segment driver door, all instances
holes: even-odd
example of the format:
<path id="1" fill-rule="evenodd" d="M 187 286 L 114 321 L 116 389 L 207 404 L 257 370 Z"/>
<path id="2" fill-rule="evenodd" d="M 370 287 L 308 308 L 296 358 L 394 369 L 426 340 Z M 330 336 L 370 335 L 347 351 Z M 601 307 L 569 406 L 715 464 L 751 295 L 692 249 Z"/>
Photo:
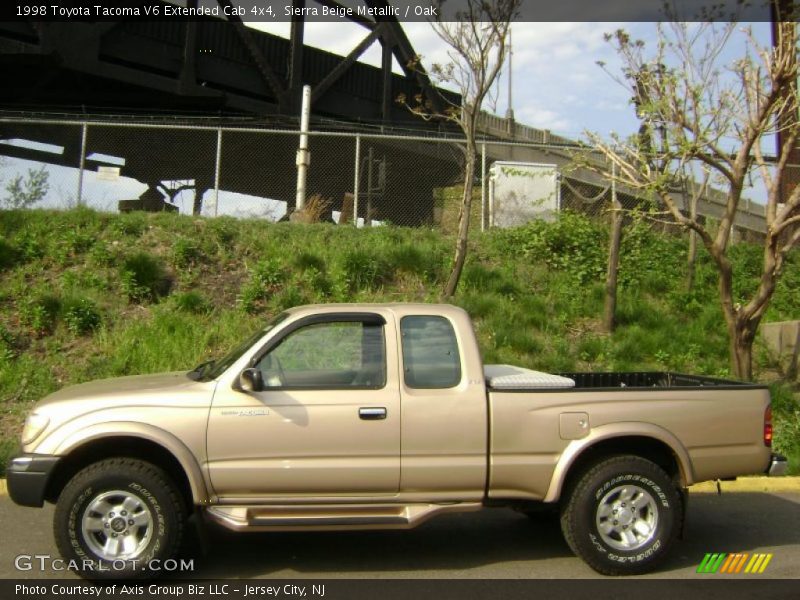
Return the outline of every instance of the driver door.
<path id="1" fill-rule="evenodd" d="M 272 497 L 392 495 L 398 492 L 400 473 L 400 394 L 397 374 L 386 365 L 397 365 L 396 340 L 388 339 L 384 318 L 375 314 L 345 315 L 330 314 L 318 316 L 289 326 L 279 340 L 271 342 L 250 364 L 260 370 L 264 384 L 263 390 L 252 392 L 218 388 L 213 401 L 208 428 L 208 452 L 210 477 L 217 495 L 228 498 L 267 498 Z"/>

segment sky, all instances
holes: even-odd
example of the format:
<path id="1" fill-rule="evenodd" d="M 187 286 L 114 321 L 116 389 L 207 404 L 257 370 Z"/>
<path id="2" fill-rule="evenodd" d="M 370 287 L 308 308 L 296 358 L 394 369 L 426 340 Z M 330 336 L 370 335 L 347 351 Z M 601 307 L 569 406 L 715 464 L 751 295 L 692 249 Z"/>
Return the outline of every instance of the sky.
<path id="1" fill-rule="evenodd" d="M 519 22 L 512 25 L 513 73 L 512 105 L 518 122 L 572 138 L 580 138 L 587 129 L 606 137 L 613 131 L 625 135 L 636 132 L 638 124 L 626 90 L 598 65 L 602 60 L 611 73 L 620 73 L 620 63 L 611 45 L 604 40 L 604 34 L 623 28 L 637 38 L 652 43 L 656 31 L 654 23 Z M 306 44 L 346 56 L 368 33 L 362 26 L 344 21 L 337 23 L 306 22 L 305 38 Z M 422 55 L 424 64 L 447 62 L 447 48 L 427 22 L 409 22 L 402 25 L 418 55 Z M 499 79 L 496 105 L 483 107 L 501 116 L 507 112 L 508 72 L 507 66 Z M 289 23 L 249 23 L 253 27 L 289 38 Z M 361 57 L 360 61 L 376 66 L 380 64 L 380 46 L 377 42 Z M 752 26 L 758 39 L 769 43 L 769 24 L 757 23 Z M 730 61 L 742 50 L 741 40 L 734 40 L 726 56 Z M 395 71 L 401 72 L 395 61 Z"/>
<path id="2" fill-rule="evenodd" d="M 513 107 L 517 121 L 531 126 L 550 129 L 555 133 L 576 137 L 588 126 L 600 126 L 607 122 L 621 127 L 626 121 L 623 113 L 628 109 L 625 91 L 596 65 L 597 60 L 614 61 L 613 51 L 603 40 L 603 33 L 623 24 L 561 22 L 557 23 L 518 23 L 512 26 L 513 54 Z M 367 33 L 365 29 L 349 22 L 333 23 L 308 22 L 305 27 L 306 44 L 342 55 L 348 54 Z M 447 62 L 447 48 L 427 22 L 403 23 L 407 36 L 425 64 Z M 484 107 L 503 116 L 507 109 L 508 71 L 505 67 L 499 80 L 496 106 Z M 252 27 L 288 37 L 289 23 L 250 23 Z M 361 57 L 361 61 L 376 66 L 380 64 L 380 45 L 376 43 Z M 631 24 L 638 29 L 644 24 Z M 395 71 L 400 71 L 395 61 Z"/>

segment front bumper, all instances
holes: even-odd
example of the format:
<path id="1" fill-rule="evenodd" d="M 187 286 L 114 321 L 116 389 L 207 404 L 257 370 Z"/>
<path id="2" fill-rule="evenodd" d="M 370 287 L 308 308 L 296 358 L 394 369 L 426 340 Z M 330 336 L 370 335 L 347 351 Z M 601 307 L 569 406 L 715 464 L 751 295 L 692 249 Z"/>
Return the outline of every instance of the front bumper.
<path id="1" fill-rule="evenodd" d="M 768 476 L 782 476 L 786 474 L 788 469 L 788 460 L 784 456 L 776 454 L 772 454 L 769 466 L 766 472 Z"/>
<path id="2" fill-rule="evenodd" d="M 30 454 L 21 454 L 11 459 L 8 465 L 6 473 L 8 491 L 11 498 L 15 503 L 24 506 L 43 507 L 46 489 L 56 466 L 61 458 L 57 456 Z"/>

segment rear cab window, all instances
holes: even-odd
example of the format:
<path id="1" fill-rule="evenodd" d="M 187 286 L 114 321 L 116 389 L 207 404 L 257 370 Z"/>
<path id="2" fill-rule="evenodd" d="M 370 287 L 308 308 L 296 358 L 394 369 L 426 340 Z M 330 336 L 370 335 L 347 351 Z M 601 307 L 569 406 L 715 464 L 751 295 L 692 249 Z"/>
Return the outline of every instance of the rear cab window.
<path id="1" fill-rule="evenodd" d="M 462 374 L 460 355 L 454 328 L 449 320 L 440 316 L 415 316 L 404 316 L 400 321 L 400 326 L 402 345 L 404 380 L 407 387 L 419 389 L 439 389 L 455 387 L 461 382 Z"/>

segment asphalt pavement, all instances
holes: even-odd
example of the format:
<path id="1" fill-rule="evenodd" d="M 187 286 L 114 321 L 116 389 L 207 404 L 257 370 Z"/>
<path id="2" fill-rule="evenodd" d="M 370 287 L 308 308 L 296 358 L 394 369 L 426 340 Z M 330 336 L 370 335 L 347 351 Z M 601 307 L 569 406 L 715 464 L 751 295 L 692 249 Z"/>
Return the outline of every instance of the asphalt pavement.
<path id="1" fill-rule="evenodd" d="M 576 579 L 601 577 L 572 554 L 563 540 L 556 517 L 545 514 L 532 519 L 507 509 L 489 509 L 476 513 L 444 515 L 409 531 L 259 533 L 237 534 L 214 528 L 201 537 L 192 528 L 185 545 L 184 556 L 194 560 L 194 571 L 180 574 L 180 578 L 273 578 L 277 579 L 344 578 L 460 579 L 471 578 L 504 579 L 553 578 Z M 670 558 L 659 570 L 645 578 L 694 578 L 727 577 L 723 575 L 697 574 L 697 568 L 707 552 L 773 553 L 773 557 L 764 574 L 746 576 L 768 579 L 800 578 L 800 491 L 730 492 L 723 489 L 723 493 L 691 493 L 685 536 L 673 549 Z M 0 494 L 0 578 L 66 578 L 71 574 L 39 569 L 34 562 L 32 570 L 20 571 L 14 566 L 19 555 L 58 555 L 52 537 L 52 505 L 41 509 L 17 507 L 6 495 Z"/>

